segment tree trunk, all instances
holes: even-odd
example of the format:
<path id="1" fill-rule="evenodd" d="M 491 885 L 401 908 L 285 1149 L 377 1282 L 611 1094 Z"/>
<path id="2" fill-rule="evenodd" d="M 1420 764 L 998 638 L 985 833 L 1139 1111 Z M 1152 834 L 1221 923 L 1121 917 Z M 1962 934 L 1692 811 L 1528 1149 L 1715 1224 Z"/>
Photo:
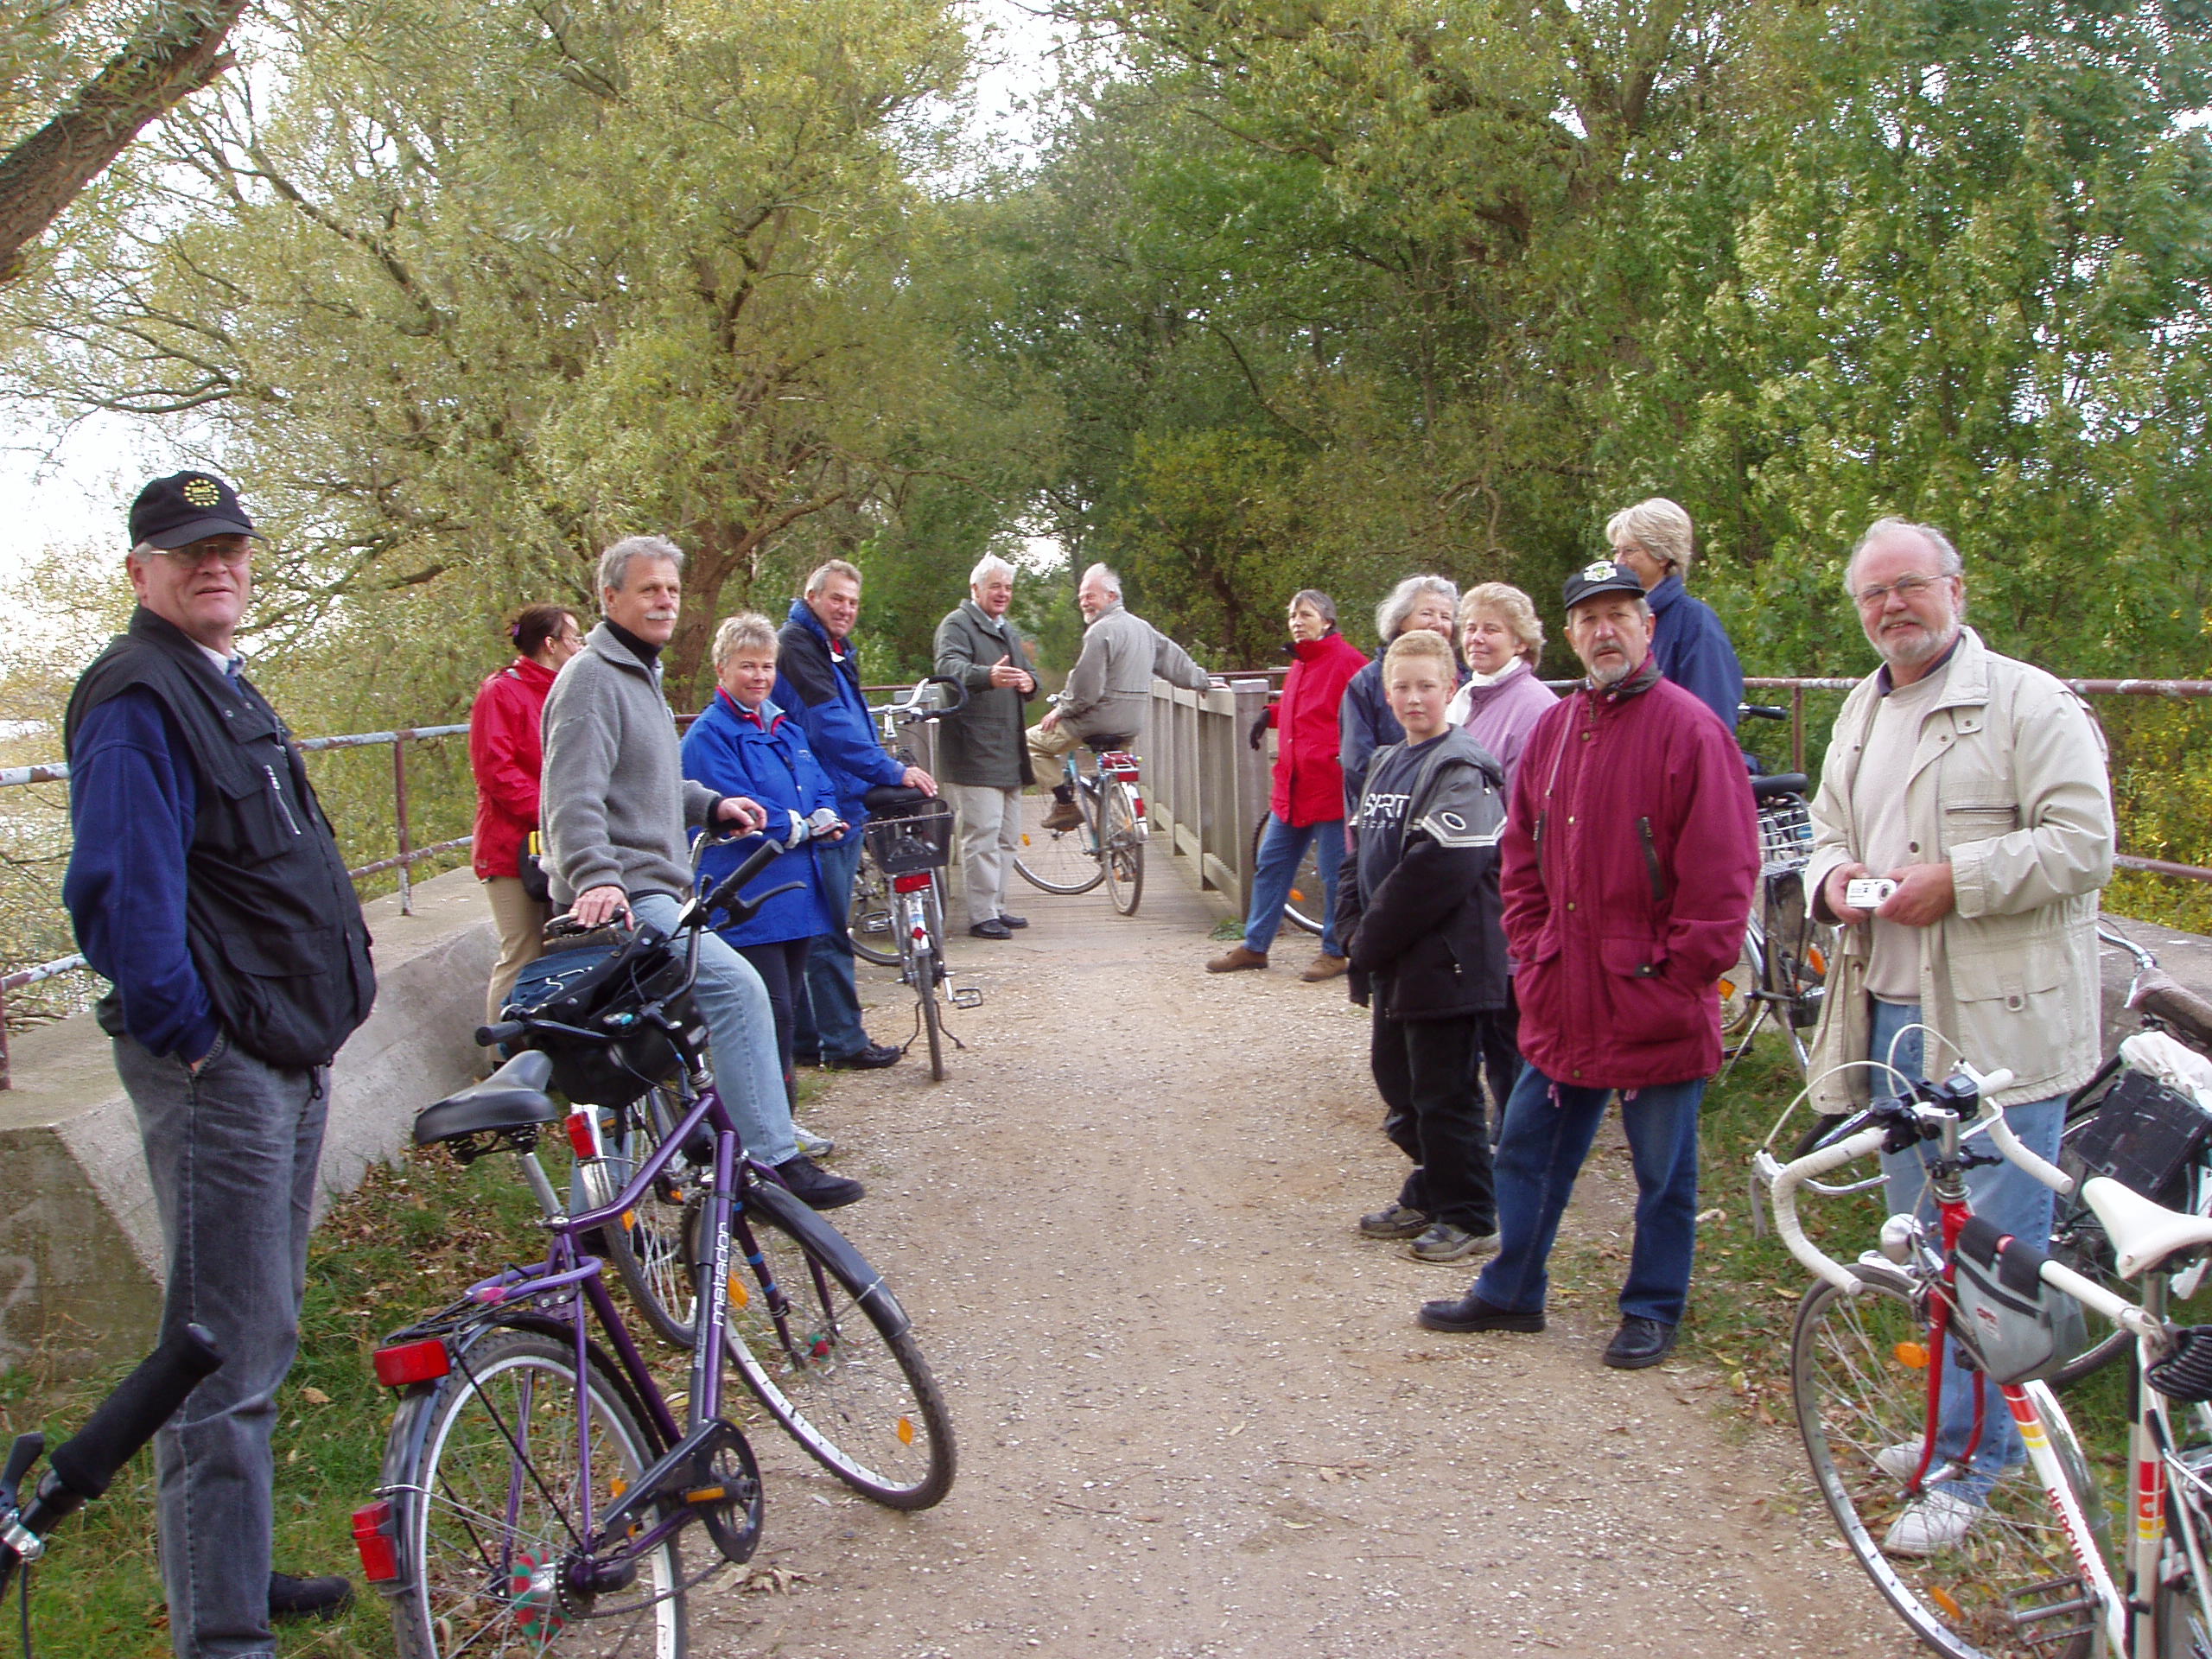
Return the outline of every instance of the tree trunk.
<path id="1" fill-rule="evenodd" d="M 0 157 L 0 283 L 13 280 L 22 269 L 23 251 L 147 125 L 232 65 L 222 44 L 244 8 L 245 0 L 174 0 L 156 7 L 127 44 L 54 118 Z"/>

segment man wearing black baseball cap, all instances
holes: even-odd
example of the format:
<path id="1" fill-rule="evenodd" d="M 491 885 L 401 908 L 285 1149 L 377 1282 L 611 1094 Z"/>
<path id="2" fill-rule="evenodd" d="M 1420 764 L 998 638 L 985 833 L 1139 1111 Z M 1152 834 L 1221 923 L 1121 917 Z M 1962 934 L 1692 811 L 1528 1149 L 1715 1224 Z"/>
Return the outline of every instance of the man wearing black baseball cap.
<path id="1" fill-rule="evenodd" d="M 131 505 L 127 569 L 139 604 L 128 626 L 80 677 L 66 715 L 73 843 L 63 893 L 84 955 L 113 984 L 97 1008 L 137 1118 L 168 1259 L 163 1334 L 190 1320 L 212 1329 L 225 1358 L 156 1439 L 157 1516 L 173 1645 L 187 1659 L 272 1653 L 271 1618 L 334 1615 L 352 1597 L 344 1577 L 299 1579 L 271 1572 L 275 1397 L 295 1353 L 332 1057 L 368 1013 L 374 992 L 369 934 L 334 839 L 285 726 L 244 674 L 234 637 L 251 591 L 252 523 L 228 483 L 193 470 L 153 480 Z"/>
<path id="2" fill-rule="evenodd" d="M 1650 653 L 1651 613 L 1637 575 L 1625 566 L 1599 559 L 1566 582 L 1567 635 L 1589 675 L 1586 685 L 1545 712 L 1533 729 L 1516 771 L 1503 846 L 1503 925 L 1516 973 L 1523 1069 L 1504 1109 L 1494 1165 L 1501 1249 L 1463 1299 L 1425 1303 L 1418 1322 L 1433 1331 L 1541 1331 L 1548 1258 L 1570 1192 L 1610 1101 L 1618 1090 L 1639 1192 L 1628 1278 L 1619 1298 L 1621 1324 L 1603 1358 L 1622 1370 L 1655 1365 L 1671 1351 L 1687 1302 L 1695 1237 L 1698 1116 L 1705 1081 L 1721 1059 L 1717 981 L 1738 958 L 1759 859 L 1748 778 L 1731 734 L 1695 696 L 1663 679 Z"/>

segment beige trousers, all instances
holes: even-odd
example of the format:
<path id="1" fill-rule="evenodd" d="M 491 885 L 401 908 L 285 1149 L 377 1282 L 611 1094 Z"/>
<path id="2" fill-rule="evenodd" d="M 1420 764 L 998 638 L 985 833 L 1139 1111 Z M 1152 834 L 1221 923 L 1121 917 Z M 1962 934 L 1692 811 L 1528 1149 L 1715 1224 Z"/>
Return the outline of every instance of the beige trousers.
<path id="1" fill-rule="evenodd" d="M 1018 848 L 1020 821 L 1020 789 L 944 783 L 939 786 L 958 814 L 957 847 L 962 868 L 965 902 L 970 925 L 994 919 L 1005 912 L 1005 899 L 1012 860 Z"/>
<path id="2" fill-rule="evenodd" d="M 519 877 L 497 877 L 483 880 L 499 940 L 500 952 L 487 989 L 486 1023 L 496 1023 L 522 968 L 542 954 L 542 933 L 550 916 L 550 905 L 528 898 Z"/>

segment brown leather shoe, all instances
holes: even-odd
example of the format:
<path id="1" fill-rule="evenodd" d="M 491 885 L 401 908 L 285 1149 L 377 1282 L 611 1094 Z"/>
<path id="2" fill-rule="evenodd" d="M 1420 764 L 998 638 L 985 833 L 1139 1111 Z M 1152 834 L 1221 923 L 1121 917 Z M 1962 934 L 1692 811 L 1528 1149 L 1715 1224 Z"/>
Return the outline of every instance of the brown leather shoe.
<path id="1" fill-rule="evenodd" d="M 1301 980 L 1306 982 L 1320 982 L 1343 975 L 1348 969 L 1348 958 L 1320 952 L 1300 975 Z"/>
<path id="2" fill-rule="evenodd" d="M 1080 809 L 1072 802 L 1056 802 L 1050 812 L 1041 822 L 1040 828 L 1047 831 L 1058 831 L 1077 829 L 1082 827 L 1083 818 Z"/>
<path id="3" fill-rule="evenodd" d="M 1210 961 L 1205 966 L 1210 973 L 1225 973 L 1254 969 L 1266 969 L 1269 957 L 1265 953 L 1253 951 L 1240 943 L 1226 953 Z"/>

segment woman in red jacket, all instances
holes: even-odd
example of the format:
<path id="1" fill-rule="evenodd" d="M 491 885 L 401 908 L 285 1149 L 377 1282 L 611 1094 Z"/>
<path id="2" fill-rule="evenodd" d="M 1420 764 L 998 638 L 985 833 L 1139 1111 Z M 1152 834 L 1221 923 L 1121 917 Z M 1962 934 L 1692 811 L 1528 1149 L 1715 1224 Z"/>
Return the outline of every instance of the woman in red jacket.
<path id="1" fill-rule="evenodd" d="M 1244 941 L 1208 963 L 1208 970 L 1218 973 L 1266 967 L 1296 870 L 1309 845 L 1313 846 L 1325 901 L 1321 950 L 1300 976 L 1308 982 L 1331 979 L 1346 970 L 1345 948 L 1335 933 L 1338 874 L 1344 853 L 1344 777 L 1339 760 L 1338 710 L 1347 683 L 1370 660 L 1336 630 L 1336 605 L 1327 594 L 1308 588 L 1293 597 L 1288 614 L 1294 659 L 1278 703 L 1254 726 L 1250 742 L 1257 749 L 1270 723 L 1280 732 L 1268 825 L 1260 845 Z"/>
<path id="2" fill-rule="evenodd" d="M 483 681 L 471 709 L 469 749 L 478 793 L 473 844 L 474 870 L 486 887 L 501 949 L 487 991 L 486 1023 L 495 1022 L 522 967 L 537 957 L 550 906 L 526 893 L 518 871 L 529 835 L 538 827 L 542 711 L 558 670 L 583 646 L 583 636 L 575 614 L 556 605 L 532 605 L 517 613 L 507 626 L 518 654 L 515 661 Z"/>

